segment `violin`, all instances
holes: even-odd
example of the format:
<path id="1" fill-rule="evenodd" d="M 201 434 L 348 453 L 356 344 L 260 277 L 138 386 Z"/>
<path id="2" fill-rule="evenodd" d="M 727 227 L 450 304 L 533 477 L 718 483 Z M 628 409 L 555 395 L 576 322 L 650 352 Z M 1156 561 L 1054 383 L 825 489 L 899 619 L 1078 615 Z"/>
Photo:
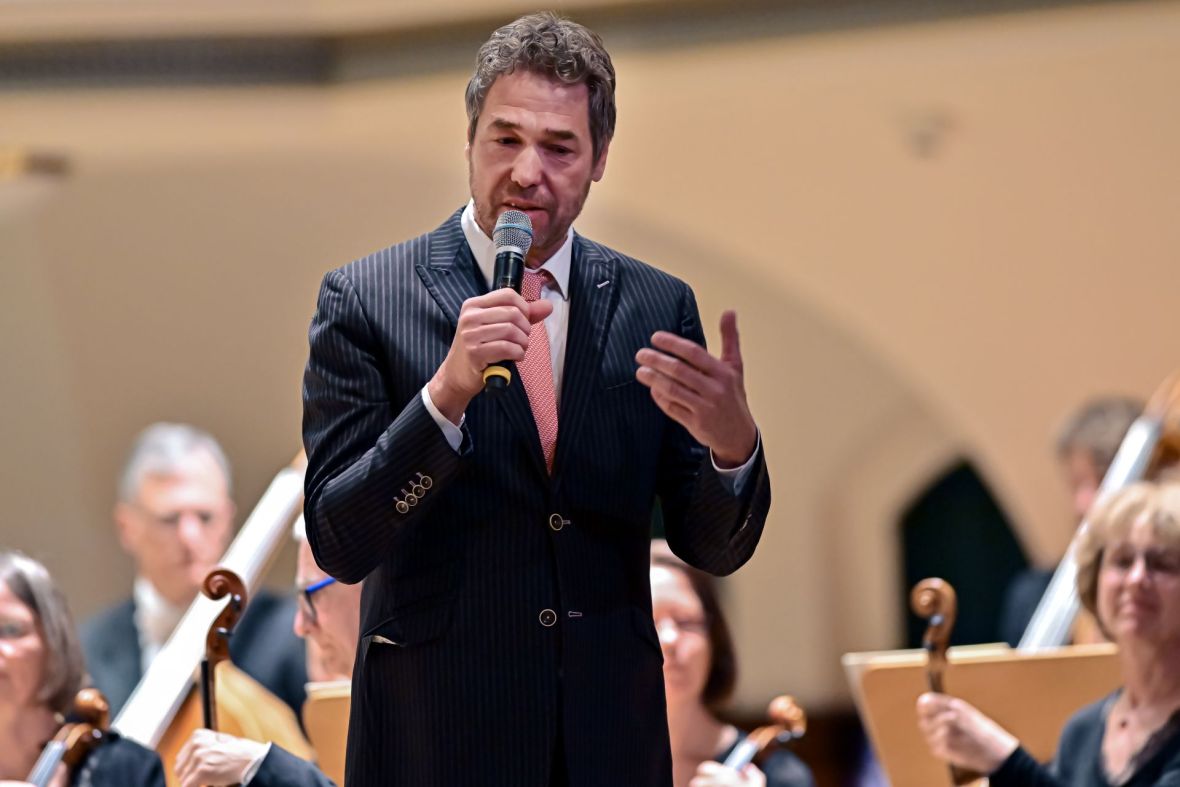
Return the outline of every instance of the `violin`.
<path id="1" fill-rule="evenodd" d="M 957 599 L 953 586 L 939 578 L 928 578 L 918 583 L 911 592 L 911 607 L 916 615 L 928 620 L 928 625 L 923 637 L 922 645 L 927 654 L 926 677 L 931 692 L 944 693 L 944 675 L 947 665 L 946 653 L 957 610 Z M 957 786 L 969 784 L 982 778 L 982 774 L 975 773 L 950 764 L 949 769 L 952 784 Z"/>
<path id="2" fill-rule="evenodd" d="M 772 700 L 768 707 L 767 714 L 772 723 L 757 728 L 738 744 L 724 762 L 724 766 L 736 771 L 740 771 L 762 753 L 774 745 L 785 745 L 794 740 L 801 738 L 805 734 L 807 723 L 805 714 L 794 698 L 788 695 L 780 695 Z"/>
<path id="3" fill-rule="evenodd" d="M 104 696 L 96 689 L 88 688 L 80 691 L 76 697 L 72 715 L 77 721 L 63 725 L 54 738 L 46 745 L 26 780 L 37 787 L 48 787 L 59 765 L 64 763 L 69 770 L 76 769 L 103 740 L 109 720 L 109 705 Z"/>

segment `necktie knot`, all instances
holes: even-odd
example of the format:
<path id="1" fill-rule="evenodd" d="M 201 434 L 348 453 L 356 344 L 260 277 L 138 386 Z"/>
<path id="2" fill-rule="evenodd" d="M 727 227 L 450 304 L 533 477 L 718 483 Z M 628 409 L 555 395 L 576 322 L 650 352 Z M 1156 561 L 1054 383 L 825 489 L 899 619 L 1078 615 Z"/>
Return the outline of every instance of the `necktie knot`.
<path id="1" fill-rule="evenodd" d="M 551 280 L 551 276 L 547 270 L 541 269 L 537 270 L 529 269 L 525 269 L 521 289 L 521 294 L 529 303 L 539 299 L 543 285 Z"/>

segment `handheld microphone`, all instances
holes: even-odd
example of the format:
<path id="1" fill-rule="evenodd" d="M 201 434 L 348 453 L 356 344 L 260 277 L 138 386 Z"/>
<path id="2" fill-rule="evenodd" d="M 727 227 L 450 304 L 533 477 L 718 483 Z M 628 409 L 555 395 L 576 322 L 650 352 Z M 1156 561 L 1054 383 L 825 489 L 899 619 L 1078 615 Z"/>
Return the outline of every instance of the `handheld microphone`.
<path id="1" fill-rule="evenodd" d="M 510 288 L 520 294 L 526 257 L 532 243 L 533 235 L 531 220 L 526 213 L 516 210 L 507 210 L 499 216 L 493 232 L 493 237 L 496 253 L 491 289 Z M 489 365 L 483 372 L 485 390 L 495 392 L 506 390 L 511 380 L 511 372 L 501 363 Z"/>

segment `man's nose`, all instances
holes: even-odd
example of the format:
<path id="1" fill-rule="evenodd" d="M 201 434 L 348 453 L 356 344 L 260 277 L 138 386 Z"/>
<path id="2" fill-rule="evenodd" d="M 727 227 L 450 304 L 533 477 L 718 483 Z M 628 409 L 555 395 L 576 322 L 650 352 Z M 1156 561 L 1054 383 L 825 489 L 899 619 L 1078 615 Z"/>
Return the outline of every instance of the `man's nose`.
<path id="1" fill-rule="evenodd" d="M 183 513 L 177 525 L 179 536 L 187 548 L 194 550 L 200 547 L 205 539 L 205 528 L 201 517 L 194 513 Z"/>
<path id="2" fill-rule="evenodd" d="M 294 633 L 301 638 L 306 638 L 309 634 L 313 624 L 312 623 L 301 607 L 297 607 L 294 619 L 293 626 Z"/>
<path id="3" fill-rule="evenodd" d="M 513 181 L 519 188 L 526 189 L 532 187 L 540 183 L 543 167 L 540 155 L 536 148 L 530 145 L 523 145 L 514 161 L 511 176 Z"/>

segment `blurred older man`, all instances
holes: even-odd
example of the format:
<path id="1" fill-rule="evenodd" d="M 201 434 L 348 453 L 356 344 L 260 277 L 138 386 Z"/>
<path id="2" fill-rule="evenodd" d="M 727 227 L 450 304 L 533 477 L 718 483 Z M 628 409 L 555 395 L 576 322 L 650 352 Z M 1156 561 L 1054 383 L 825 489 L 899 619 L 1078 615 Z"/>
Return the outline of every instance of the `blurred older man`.
<path id="1" fill-rule="evenodd" d="M 359 633 L 361 585 L 344 585 L 326 575 L 316 564 L 300 520 L 295 532 L 299 547 L 296 583 L 300 602 L 293 629 L 306 643 L 308 674 L 312 681 L 351 680 Z M 175 770 L 182 787 L 217 786 L 235 784 L 252 787 L 323 787 L 334 784 L 312 764 L 302 760 L 274 744 L 266 744 L 201 729 L 195 731 L 178 756 Z"/>
<path id="2" fill-rule="evenodd" d="M 185 424 L 156 423 L 143 430 L 133 446 L 120 477 L 114 518 L 122 548 L 135 560 L 136 572 L 132 597 L 86 621 L 81 628 L 83 646 L 93 683 L 104 693 L 117 714 L 201 588 L 201 583 L 222 557 L 233 534 L 235 509 L 231 497 L 231 469 L 222 448 L 210 434 Z M 303 701 L 306 672 L 303 648 L 291 631 L 295 602 L 261 591 L 255 593 L 230 642 L 233 662 L 298 713 Z"/>

